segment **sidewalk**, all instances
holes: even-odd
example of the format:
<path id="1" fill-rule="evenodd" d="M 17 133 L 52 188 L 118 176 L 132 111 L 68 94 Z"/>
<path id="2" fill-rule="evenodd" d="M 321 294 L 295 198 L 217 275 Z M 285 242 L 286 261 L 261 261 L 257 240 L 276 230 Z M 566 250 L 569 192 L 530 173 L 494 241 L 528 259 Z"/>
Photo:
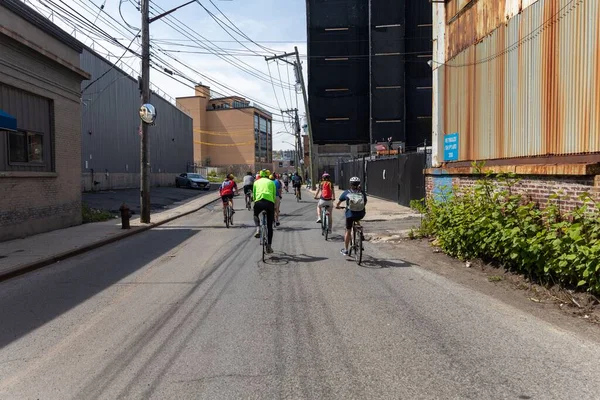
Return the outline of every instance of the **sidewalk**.
<path id="1" fill-rule="evenodd" d="M 395 202 L 371 196 L 367 194 L 368 200 L 366 207 L 366 215 L 363 222 L 367 239 L 372 242 L 387 242 L 406 238 L 411 229 L 420 226 L 421 215 L 408 207 L 402 206 Z M 342 210 L 335 210 L 334 219 L 342 217 Z M 336 187 L 335 192 L 337 199 L 343 191 Z M 311 198 L 314 197 L 315 191 L 307 189 L 311 194 Z M 315 219 L 316 217 L 316 207 L 315 209 Z"/>
<path id="2" fill-rule="evenodd" d="M 182 205 L 176 203 L 163 211 L 151 214 L 151 224 L 141 224 L 138 215 L 131 219 L 131 229 L 122 231 L 120 218 L 103 222 L 85 224 L 36 235 L 22 239 L 17 239 L 0 243 L 0 280 L 21 274 L 88 251 L 166 223 L 194 212 L 217 200 L 219 197 L 217 192 L 200 195 L 187 201 Z"/>

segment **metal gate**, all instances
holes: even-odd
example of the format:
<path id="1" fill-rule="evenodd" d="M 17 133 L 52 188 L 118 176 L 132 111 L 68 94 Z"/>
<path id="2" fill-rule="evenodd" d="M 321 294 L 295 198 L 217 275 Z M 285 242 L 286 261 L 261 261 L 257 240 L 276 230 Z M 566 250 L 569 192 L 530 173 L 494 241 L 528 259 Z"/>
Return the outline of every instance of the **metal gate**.
<path id="1" fill-rule="evenodd" d="M 399 162 L 398 158 L 393 158 L 389 159 L 382 159 L 369 162 L 367 166 L 367 185 L 366 187 L 368 194 L 393 201 L 398 202 L 398 192 Z"/>
<path id="2" fill-rule="evenodd" d="M 410 153 L 408 154 L 403 154 L 399 159 L 398 203 L 404 206 L 409 206 L 412 199 L 413 200 L 419 200 L 426 197 L 424 169 L 426 168 L 427 154 L 425 153 Z"/>
<path id="3" fill-rule="evenodd" d="M 354 176 L 359 177 L 363 183 L 363 187 L 365 187 L 365 159 L 359 159 L 340 164 L 339 165 L 339 177 L 336 177 L 340 189 L 345 190 L 349 188 L 349 179 Z"/>
<path id="4" fill-rule="evenodd" d="M 428 154 L 424 152 L 402 154 L 395 158 L 371 160 L 355 160 L 337 165 L 336 176 L 339 172 L 338 184 L 340 189 L 344 190 L 348 188 L 350 177 L 357 176 L 361 178 L 363 185 L 368 194 L 399 203 L 404 206 L 409 206 L 411 201 L 425 198 L 425 184 L 424 169 L 428 167 L 427 160 Z"/>

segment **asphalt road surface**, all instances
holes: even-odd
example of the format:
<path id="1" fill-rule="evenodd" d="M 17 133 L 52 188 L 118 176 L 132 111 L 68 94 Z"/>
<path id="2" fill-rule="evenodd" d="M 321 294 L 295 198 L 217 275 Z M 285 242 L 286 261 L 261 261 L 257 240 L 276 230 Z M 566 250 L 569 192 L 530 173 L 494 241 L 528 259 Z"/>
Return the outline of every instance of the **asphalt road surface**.
<path id="1" fill-rule="evenodd" d="M 86 192 L 82 194 L 82 201 L 92 208 L 109 211 L 115 214 L 119 214 L 119 207 L 125 202 L 136 215 L 140 215 L 140 190 L 139 189 L 122 189 L 106 191 L 90 192 Z M 151 188 L 151 208 L 152 212 L 163 210 L 167 207 L 174 204 L 182 204 L 197 196 L 204 195 L 214 191 L 219 185 L 213 183 L 210 191 L 183 188 L 169 187 L 155 187 Z"/>
<path id="2" fill-rule="evenodd" d="M 360 267 L 340 255 L 340 223 L 336 221 L 333 241 L 325 243 L 316 224 L 313 200 L 298 204 L 287 194 L 282 205 L 282 226 L 275 232 L 273 256 L 264 264 L 248 211 L 237 210 L 234 228 L 225 229 L 219 209 L 206 209 L 136 236 L 0 284 L 0 399 L 293 399 L 598 399 L 600 395 L 600 346 L 573 333 L 567 332 L 496 300 L 397 259 L 393 259 L 367 243 L 367 265 Z"/>

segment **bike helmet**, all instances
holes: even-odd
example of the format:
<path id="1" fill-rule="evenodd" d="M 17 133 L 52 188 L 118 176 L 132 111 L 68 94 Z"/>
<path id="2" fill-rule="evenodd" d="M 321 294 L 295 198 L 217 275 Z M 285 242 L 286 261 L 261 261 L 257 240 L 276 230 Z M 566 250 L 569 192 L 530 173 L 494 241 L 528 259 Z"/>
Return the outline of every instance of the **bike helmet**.
<path id="1" fill-rule="evenodd" d="M 267 173 L 269 172 L 265 170 L 261 170 L 260 175 L 260 177 L 265 178 L 263 177 L 267 177 L 271 174 Z"/>
<path id="2" fill-rule="evenodd" d="M 350 184 L 353 185 L 358 185 L 362 182 L 361 181 L 359 177 L 354 177 L 350 178 Z"/>
<path id="3" fill-rule="evenodd" d="M 324 172 L 322 176 L 322 179 L 325 179 L 330 178 L 330 175 L 326 172 Z"/>

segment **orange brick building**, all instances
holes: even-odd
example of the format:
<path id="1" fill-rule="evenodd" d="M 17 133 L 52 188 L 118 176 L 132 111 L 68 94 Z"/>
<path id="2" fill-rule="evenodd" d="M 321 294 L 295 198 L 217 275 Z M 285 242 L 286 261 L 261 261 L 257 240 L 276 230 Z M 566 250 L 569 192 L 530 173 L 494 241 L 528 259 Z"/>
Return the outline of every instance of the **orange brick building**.
<path id="1" fill-rule="evenodd" d="M 244 98 L 237 96 L 211 98 L 211 89 L 207 86 L 197 84 L 194 96 L 177 98 L 177 104 L 189 111 L 193 119 L 194 139 L 194 163 L 203 166 L 225 167 L 238 166 L 244 169 L 258 170 L 266 164 L 272 165 L 272 115 Z"/>

